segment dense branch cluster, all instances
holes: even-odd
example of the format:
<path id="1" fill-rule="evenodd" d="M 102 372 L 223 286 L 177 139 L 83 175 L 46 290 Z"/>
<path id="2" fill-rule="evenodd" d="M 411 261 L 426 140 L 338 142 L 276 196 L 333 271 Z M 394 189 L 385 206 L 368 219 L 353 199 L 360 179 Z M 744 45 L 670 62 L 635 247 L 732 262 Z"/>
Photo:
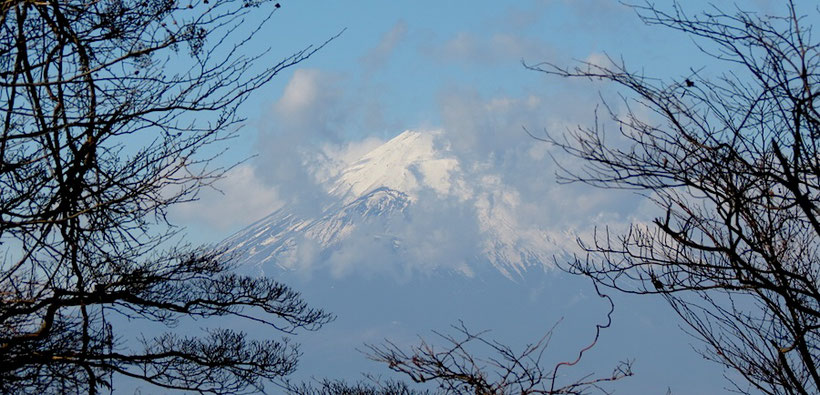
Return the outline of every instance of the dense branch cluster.
<path id="1" fill-rule="evenodd" d="M 261 387 L 261 381 L 291 373 L 299 351 L 286 341 L 248 339 L 243 333 L 216 329 L 199 336 L 162 335 L 134 342 L 117 324 L 134 318 L 173 326 L 181 317 L 238 316 L 290 333 L 298 328 L 315 329 L 330 319 L 326 313 L 308 307 L 296 292 L 270 279 L 239 277 L 220 253 L 170 244 L 175 231 L 164 219 L 168 206 L 195 198 L 198 189 L 219 177 L 223 170 L 209 166 L 211 156 L 202 156 L 203 149 L 230 136 L 242 120 L 235 111 L 248 95 L 283 70 L 316 52 L 309 47 L 282 60 L 269 62 L 266 51 L 252 54 L 252 38 L 280 7 L 259 0 L 181 2 L 169 0 L 111 1 L 3 0 L 0 4 L 0 131 L 0 247 L 0 392 L 94 392 L 111 384 L 111 375 L 117 373 L 166 387 L 218 393 Z"/>
<path id="2" fill-rule="evenodd" d="M 669 27 L 691 35 L 704 51 L 729 70 L 719 76 L 702 69 L 672 82 L 651 79 L 610 58 L 610 64 L 584 64 L 572 69 L 542 63 L 529 68 L 555 75 L 607 80 L 626 88 L 624 113 L 607 108 L 626 144 L 610 144 L 600 123 L 558 137 L 549 135 L 545 138 L 586 163 L 582 169 L 567 169 L 562 175 L 566 180 L 587 182 L 596 186 L 633 189 L 651 198 L 663 212 L 651 225 L 635 225 L 625 234 L 598 233 L 594 241 L 582 243 L 592 255 L 572 263 L 570 270 L 591 276 L 599 283 L 629 292 L 663 295 L 696 336 L 706 343 L 702 354 L 738 372 L 745 380 L 736 382 L 735 390 L 770 393 L 807 394 L 820 392 L 820 213 L 820 112 L 820 54 L 808 23 L 790 2 L 786 17 L 767 17 L 745 12 L 728 14 L 718 11 L 694 16 L 686 15 L 678 5 L 667 13 L 651 5 L 636 7 L 646 23 Z"/>
<path id="3" fill-rule="evenodd" d="M 326 395 L 330 394 L 337 395 L 433 395 L 432 391 L 411 388 L 410 385 L 404 382 L 392 380 L 383 380 L 377 377 L 366 375 L 366 378 L 352 383 L 342 380 L 323 379 L 312 382 L 307 382 L 296 385 L 290 385 L 286 387 L 287 393 L 291 395 Z"/>
<path id="4" fill-rule="evenodd" d="M 530 394 L 554 395 L 561 394 L 585 394 L 595 390 L 607 394 L 604 384 L 632 376 L 631 361 L 625 361 L 618 364 L 609 375 L 597 376 L 590 374 L 568 383 L 562 383 L 565 378 L 558 373 L 561 368 L 576 366 L 587 352 L 597 344 L 602 330 L 610 327 L 614 305 L 610 297 L 599 292 L 599 296 L 609 302 L 609 310 L 606 323 L 596 325 L 594 338 L 587 346 L 581 349 L 574 360 L 560 362 L 550 367 L 545 365 L 544 357 L 549 345 L 553 329 L 538 341 L 527 345 L 519 352 L 507 345 L 488 338 L 486 332 L 473 332 L 462 323 L 455 327 L 456 336 L 435 332 L 445 343 L 439 347 L 423 339 L 420 344 L 407 350 L 389 341 L 381 345 L 368 345 L 369 358 L 386 364 L 391 370 L 404 374 L 417 383 L 431 382 L 436 384 L 439 394 L 458 394 L 471 393 L 481 395 Z"/>

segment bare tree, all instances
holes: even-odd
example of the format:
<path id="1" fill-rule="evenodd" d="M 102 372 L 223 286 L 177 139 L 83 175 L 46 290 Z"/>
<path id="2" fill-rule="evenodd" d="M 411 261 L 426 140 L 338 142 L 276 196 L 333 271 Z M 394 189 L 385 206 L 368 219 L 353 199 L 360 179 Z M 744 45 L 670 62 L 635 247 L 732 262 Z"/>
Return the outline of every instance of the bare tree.
<path id="1" fill-rule="evenodd" d="M 676 3 L 669 12 L 648 4 L 634 7 L 645 22 L 678 30 L 693 37 L 701 50 L 726 67 L 725 72 L 708 74 L 702 69 L 673 81 L 649 78 L 626 67 L 623 62 L 611 58 L 609 65 L 583 63 L 571 69 L 546 63 L 528 67 L 552 75 L 611 81 L 626 89 L 622 98 L 627 112 L 618 113 L 605 106 L 626 144 L 608 144 L 602 122 L 557 136 L 547 134 L 545 139 L 586 163 L 583 168 L 564 169 L 560 175 L 565 181 L 579 181 L 606 188 L 630 189 L 649 197 L 662 212 L 651 224 L 635 224 L 624 235 L 598 231 L 593 241 L 581 242 L 590 254 L 575 261 L 567 268 L 605 285 L 630 293 L 662 295 L 688 326 L 690 332 L 703 341 L 702 355 L 739 373 L 743 379 L 732 381 L 734 391 L 779 394 L 820 393 L 820 224 L 818 206 L 820 199 L 820 116 L 817 105 L 820 94 L 820 54 L 812 30 L 793 2 L 787 2 L 783 18 L 741 11 L 726 13 L 719 9 L 690 17 Z"/>
<path id="2" fill-rule="evenodd" d="M 168 389 L 187 389 L 209 394 L 263 389 L 265 379 L 278 378 L 293 372 L 299 353 L 295 345 L 285 340 L 253 340 L 241 332 L 223 329 L 180 335 L 169 333 L 148 339 L 124 328 L 130 320 L 150 321 L 166 329 L 189 317 L 236 317 L 287 333 L 300 329 L 316 330 L 332 317 L 306 305 L 297 292 L 271 279 L 234 275 L 229 261 L 218 252 L 173 242 L 178 231 L 165 220 L 168 206 L 195 198 L 198 190 L 225 173 L 200 152 L 234 133 L 242 120 L 235 110 L 249 95 L 284 69 L 310 57 L 318 48 L 307 48 L 281 60 L 271 61 L 267 51 L 254 53 L 253 35 L 280 10 L 280 4 L 257 0 L 193 1 L 154 0 L 114 1 L 1 0 L 0 11 L 0 103 L 3 107 L 0 143 L 0 243 L 5 253 L 0 265 L 0 393 L 95 393 L 111 386 L 114 375 L 128 376 Z"/>
<path id="3" fill-rule="evenodd" d="M 610 305 L 606 323 L 596 325 L 594 338 L 587 346 L 581 349 L 574 360 L 561 362 L 549 367 L 543 364 L 544 355 L 548 348 L 554 328 L 538 341 L 527 345 L 520 351 L 516 351 L 507 345 L 487 338 L 487 331 L 473 332 L 461 322 L 452 328 L 458 333 L 454 336 L 438 332 L 433 332 L 446 343 L 438 348 L 422 338 L 420 344 L 407 350 L 389 341 L 381 345 L 367 345 L 370 359 L 387 364 L 391 370 L 404 374 L 417 383 L 434 382 L 442 394 L 455 394 L 472 393 L 480 395 L 529 394 L 584 394 L 596 390 L 607 393 L 602 384 L 618 380 L 633 375 L 630 361 L 620 362 L 609 375 L 597 377 L 590 374 L 568 383 L 562 383 L 561 368 L 574 366 L 580 362 L 585 353 L 597 344 L 602 329 L 610 327 L 614 305 L 610 297 L 599 292 L 599 296 L 607 300 Z"/>
<path id="4" fill-rule="evenodd" d="M 433 393 L 428 390 L 417 390 L 410 387 L 407 383 L 393 380 L 382 380 L 377 377 L 367 376 L 365 379 L 350 383 L 343 380 L 337 380 L 325 379 L 293 385 L 286 386 L 287 393 L 294 395 L 430 395 Z"/>

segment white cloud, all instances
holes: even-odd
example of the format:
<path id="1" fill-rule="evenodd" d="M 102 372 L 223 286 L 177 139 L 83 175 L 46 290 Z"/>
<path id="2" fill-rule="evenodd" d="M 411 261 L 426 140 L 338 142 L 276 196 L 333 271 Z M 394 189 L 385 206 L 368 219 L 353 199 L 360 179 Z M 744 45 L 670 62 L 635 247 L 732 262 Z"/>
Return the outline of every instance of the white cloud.
<path id="1" fill-rule="evenodd" d="M 339 86 L 340 77 L 332 74 L 313 69 L 297 69 L 286 86 L 281 97 L 276 103 L 274 108 L 279 117 L 291 124 L 299 124 L 316 119 L 321 120 L 328 116 L 329 111 L 322 111 L 323 108 L 329 109 L 338 106 L 341 93 Z"/>
<path id="2" fill-rule="evenodd" d="M 382 137 L 354 135 L 351 134 L 385 130 L 381 106 L 378 95 L 367 88 L 367 82 L 351 80 L 349 76 L 313 69 L 297 69 L 293 74 L 281 95 L 272 106 L 272 111 L 260 123 L 260 131 L 256 146 L 258 156 L 251 162 L 264 182 L 276 187 L 281 199 L 303 214 L 309 214 L 322 207 L 328 200 L 326 187 L 322 184 L 335 177 L 342 168 L 383 142 Z M 387 41 L 380 49 L 386 51 L 399 40 L 404 28 L 400 23 L 383 41 Z"/>
<path id="3" fill-rule="evenodd" d="M 313 155 L 306 159 L 306 165 L 314 179 L 318 184 L 323 184 L 338 176 L 342 170 L 367 153 L 381 145 L 386 141 L 377 137 L 367 137 L 361 140 L 345 142 L 340 144 L 327 143 L 323 143 Z"/>
<path id="4" fill-rule="evenodd" d="M 612 201 L 611 192 L 580 186 L 556 185 L 551 155 L 556 155 L 555 148 L 532 139 L 521 128 L 525 126 L 534 132 L 547 128 L 554 135 L 591 118 L 597 96 L 594 92 L 579 93 L 570 82 L 559 80 L 511 94 L 499 92 L 489 95 L 471 87 L 458 87 L 439 93 L 438 101 L 442 132 L 469 185 L 463 199 L 434 190 L 413 209 L 408 224 L 394 225 L 390 233 L 374 238 L 379 228 L 362 227 L 328 256 L 307 241 L 299 249 L 293 264 L 300 267 L 321 259 L 334 275 L 342 276 L 354 271 L 372 271 L 381 268 L 401 272 L 442 267 L 464 272 L 471 272 L 465 263 L 485 247 L 487 227 L 503 222 L 506 233 L 515 235 L 507 244 L 536 245 L 546 239 L 555 244 L 555 251 L 576 251 L 575 236 L 608 221 L 623 222 L 637 203 L 630 201 Z M 364 75 L 353 77 L 312 69 L 296 69 L 266 120 L 257 145 L 259 156 L 252 164 L 252 176 L 266 185 L 272 200 L 286 204 L 304 219 L 316 215 L 328 204 L 327 185 L 355 160 L 384 142 L 384 135 L 361 137 L 358 133 L 396 133 L 418 125 L 403 124 L 396 128 L 376 128 L 365 124 L 370 117 L 384 123 L 379 107 L 368 104 L 380 101 L 383 89 L 366 89 L 371 82 L 365 74 L 385 65 L 398 47 L 407 40 L 408 26 L 400 21 L 382 35 L 377 45 L 359 58 Z M 505 31 L 492 31 L 498 26 L 479 33 L 458 33 L 435 47 L 427 48 L 428 54 L 444 60 L 476 63 L 480 66 L 505 62 L 515 66 L 518 72 L 536 74 L 522 70 L 518 64 L 521 58 L 538 60 L 551 58 L 551 47 L 543 40 Z M 397 253 L 416 263 L 417 268 L 389 267 Z M 389 235 L 401 237 L 407 249 L 393 245 Z M 257 219 L 267 213 L 248 208 L 244 213 Z M 588 60 L 600 62 L 599 55 L 593 53 Z M 441 176 L 439 185 L 450 185 Z M 420 174 L 430 173 L 419 167 Z M 317 270 L 315 265 L 304 270 Z"/>
<path id="5" fill-rule="evenodd" d="M 264 182 L 277 188 L 283 201 L 293 205 L 295 209 L 312 210 L 320 206 L 325 198 L 323 190 L 316 185 L 315 178 L 309 165 L 315 166 L 315 158 L 321 154 L 321 147 L 325 144 L 341 144 L 344 129 L 350 118 L 350 109 L 356 105 L 346 100 L 342 77 L 336 74 L 310 69 L 297 69 L 280 97 L 274 104 L 272 113 L 260 122 L 260 132 L 256 146 L 258 156 L 251 163 L 257 170 L 257 174 Z"/>
<path id="6" fill-rule="evenodd" d="M 532 58 L 536 59 L 547 58 L 551 52 L 550 45 L 543 41 L 515 34 L 501 32 L 493 33 L 486 37 L 469 32 L 460 32 L 440 45 L 427 49 L 428 54 L 436 59 L 483 64 L 495 64 L 499 63 L 516 64 L 523 58 Z"/>
<path id="7" fill-rule="evenodd" d="M 223 179 L 216 182 L 213 186 L 202 190 L 197 201 L 190 202 L 174 206 L 171 213 L 175 220 L 190 224 L 203 225 L 224 231 L 249 224 L 264 215 L 282 206 L 283 202 L 279 198 L 277 191 L 273 188 L 265 185 L 252 166 L 241 164 L 230 170 Z"/>
<path id="8" fill-rule="evenodd" d="M 311 106 L 315 102 L 318 95 L 317 79 L 319 72 L 315 70 L 308 70 L 300 69 L 295 71 L 292 78 L 287 85 L 282 96 L 277 104 L 277 110 L 286 113 L 294 111 L 299 112 L 303 111 Z"/>
<path id="9" fill-rule="evenodd" d="M 378 45 L 367 52 L 360 60 L 367 68 L 371 72 L 375 69 L 382 67 L 389 59 L 395 49 L 406 37 L 408 28 L 406 22 L 400 20 L 388 31 L 382 37 Z"/>
<path id="10" fill-rule="evenodd" d="M 501 215 L 512 229 L 516 229 L 522 243 L 548 239 L 555 245 L 555 252 L 579 253 L 575 237 L 591 234 L 596 226 L 621 226 L 629 221 L 644 199 L 627 192 L 599 189 L 581 184 L 557 184 L 555 176 L 557 169 L 554 158 L 567 168 L 578 170 L 583 163 L 547 143 L 532 139 L 522 130 L 522 126 L 537 134 L 545 130 L 553 136 L 559 136 L 581 125 L 589 125 L 598 98 L 595 93 L 579 94 L 574 90 L 572 81 L 559 80 L 544 93 L 538 95 L 526 92 L 515 95 L 500 94 L 486 97 L 471 89 L 453 89 L 443 93 L 439 99 L 445 137 L 452 142 L 452 150 L 469 174 L 465 178 L 471 180 L 484 180 L 473 185 L 477 196 L 486 196 L 494 204 L 485 206 L 501 211 L 483 211 L 485 216 Z M 613 141 L 618 141 L 618 128 L 609 128 L 615 136 L 610 136 Z"/>

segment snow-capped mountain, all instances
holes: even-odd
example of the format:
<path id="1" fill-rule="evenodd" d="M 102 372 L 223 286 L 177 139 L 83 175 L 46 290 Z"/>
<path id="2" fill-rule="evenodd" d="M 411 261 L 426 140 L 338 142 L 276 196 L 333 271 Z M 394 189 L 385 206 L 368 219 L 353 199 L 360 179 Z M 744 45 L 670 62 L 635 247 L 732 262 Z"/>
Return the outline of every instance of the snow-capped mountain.
<path id="1" fill-rule="evenodd" d="M 482 267 L 490 264 L 507 276 L 514 277 L 530 267 L 544 268 L 557 250 L 554 238 L 542 230 L 521 226 L 516 216 L 517 193 L 504 185 L 503 180 L 487 172 L 464 171 L 475 166 L 460 163 L 435 132 L 405 131 L 352 163 L 325 184 L 329 202 L 316 214 L 298 216 L 286 205 L 227 239 L 222 245 L 241 265 L 255 265 L 265 271 L 273 267 L 294 270 L 326 264 L 338 269 L 344 265 L 367 265 L 369 260 L 384 265 L 452 270 L 469 276 Z"/>
<path id="2" fill-rule="evenodd" d="M 440 195 L 458 194 L 464 198 L 468 194 L 456 159 L 434 148 L 434 140 L 437 134 L 433 132 L 423 133 L 411 131 L 406 131 L 386 143 L 366 154 L 360 159 L 344 170 L 332 186 L 330 193 L 341 198 L 346 202 L 354 200 L 375 189 L 384 188 L 401 191 L 413 200 L 421 189 L 429 188 Z"/>

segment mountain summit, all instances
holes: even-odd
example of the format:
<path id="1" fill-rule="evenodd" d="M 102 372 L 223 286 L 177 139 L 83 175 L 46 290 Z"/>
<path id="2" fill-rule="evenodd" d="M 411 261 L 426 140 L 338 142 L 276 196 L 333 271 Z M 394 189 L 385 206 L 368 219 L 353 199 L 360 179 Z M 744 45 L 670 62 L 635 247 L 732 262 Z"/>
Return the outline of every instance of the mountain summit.
<path id="1" fill-rule="evenodd" d="M 265 271 L 275 267 L 290 270 L 314 269 L 325 266 L 338 273 L 365 268 L 399 267 L 403 270 L 444 269 L 471 276 L 488 263 L 512 279 L 530 267 L 543 268 L 556 250 L 547 232 L 520 226 L 515 216 L 516 194 L 506 188 L 497 176 L 467 173 L 437 132 L 406 131 L 353 162 L 325 184 L 329 203 L 312 215 L 297 215 L 286 205 L 225 240 L 222 246 L 242 265 L 254 265 Z"/>
<path id="2" fill-rule="evenodd" d="M 330 193 L 341 198 L 348 203 L 378 188 L 386 188 L 402 192 L 415 199 L 417 193 L 423 189 L 430 189 L 441 195 L 445 195 L 454 192 L 454 188 L 462 187 L 462 193 L 466 193 L 460 175 L 459 163 L 454 157 L 447 157 L 446 153 L 435 149 L 434 144 L 435 133 L 423 133 L 412 131 L 406 131 L 368 153 L 344 170 L 334 183 Z"/>

